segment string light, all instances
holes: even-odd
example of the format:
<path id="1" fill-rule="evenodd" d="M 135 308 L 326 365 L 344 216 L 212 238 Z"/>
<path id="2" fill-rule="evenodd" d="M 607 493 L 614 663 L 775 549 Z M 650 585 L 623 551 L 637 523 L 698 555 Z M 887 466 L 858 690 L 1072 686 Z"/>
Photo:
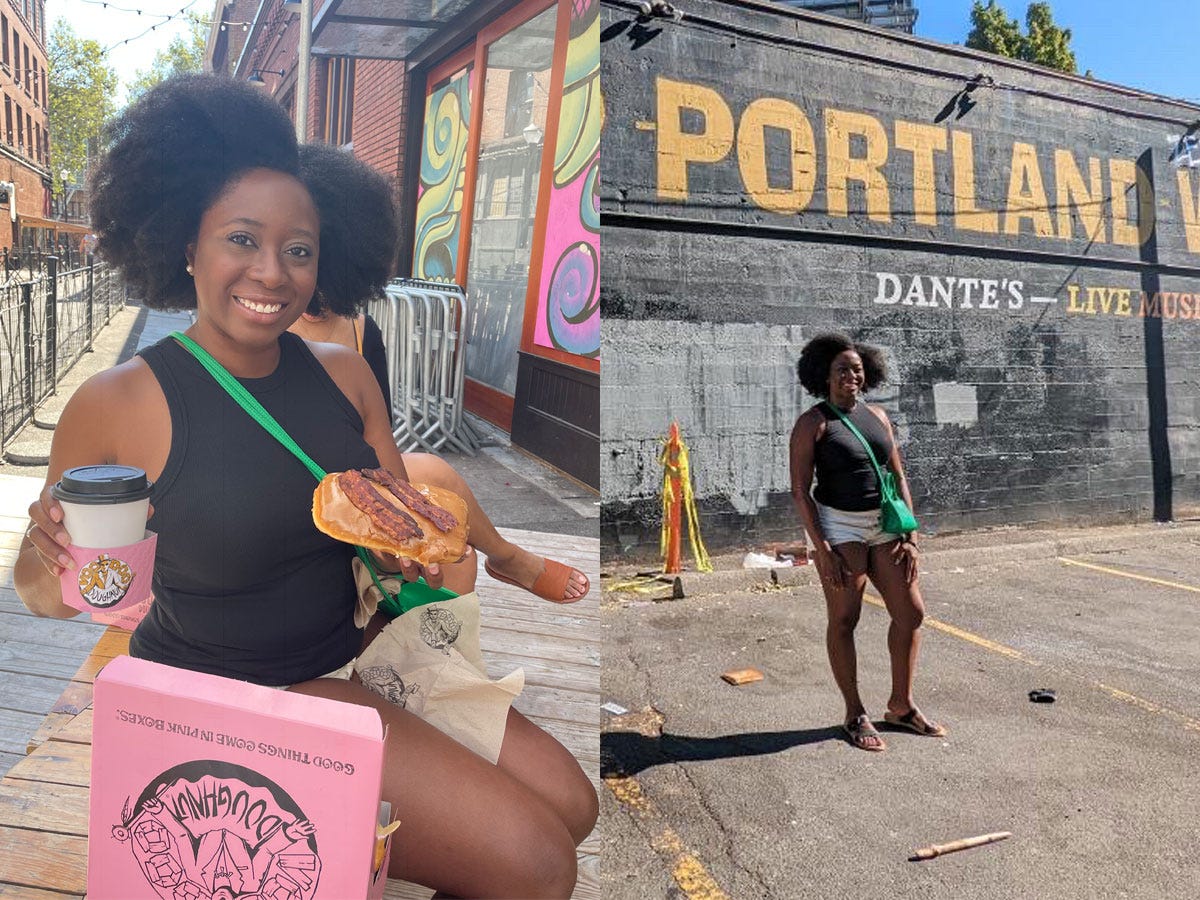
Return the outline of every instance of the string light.
<path id="1" fill-rule="evenodd" d="M 154 31 L 159 27 L 183 16 L 189 8 L 195 5 L 198 0 L 192 0 L 173 14 L 153 13 L 146 13 L 163 19 L 163 21 L 151 26 L 139 34 L 116 43 L 104 49 L 101 53 L 106 54 L 120 46 L 126 45 Z M 128 13 L 132 12 L 140 16 L 144 12 L 140 9 L 131 9 L 117 6 L 104 0 L 82 0 L 82 2 L 100 5 L 104 8 L 109 8 Z"/>

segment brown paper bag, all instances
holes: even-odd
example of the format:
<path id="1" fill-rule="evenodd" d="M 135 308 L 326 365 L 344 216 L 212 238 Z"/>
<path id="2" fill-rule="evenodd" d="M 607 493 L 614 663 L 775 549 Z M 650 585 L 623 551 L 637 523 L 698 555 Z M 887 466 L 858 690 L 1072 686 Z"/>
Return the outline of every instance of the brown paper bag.
<path id="1" fill-rule="evenodd" d="M 433 725 L 447 735 L 493 763 L 498 759 L 505 731 L 509 706 L 524 687 L 524 671 L 520 668 L 498 680 L 489 680 L 479 644 L 479 600 L 475 591 L 452 599 L 417 607 L 391 621 L 359 657 L 354 669 L 364 685 Z"/>

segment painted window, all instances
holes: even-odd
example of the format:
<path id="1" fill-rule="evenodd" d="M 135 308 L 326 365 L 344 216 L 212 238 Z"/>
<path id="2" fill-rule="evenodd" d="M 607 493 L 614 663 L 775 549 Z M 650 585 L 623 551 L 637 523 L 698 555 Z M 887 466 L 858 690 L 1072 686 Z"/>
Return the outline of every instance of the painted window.
<path id="1" fill-rule="evenodd" d="M 458 263 L 463 197 L 463 181 L 469 132 L 473 62 L 429 86 L 426 99 L 415 230 L 413 272 L 416 277 L 437 281 L 455 281 Z"/>
<path id="2" fill-rule="evenodd" d="M 600 316 L 599 311 L 599 145 L 601 121 L 599 23 L 599 0 L 572 0 L 570 30 L 554 160 L 554 169 L 540 273 L 533 344 L 589 358 L 599 359 Z"/>

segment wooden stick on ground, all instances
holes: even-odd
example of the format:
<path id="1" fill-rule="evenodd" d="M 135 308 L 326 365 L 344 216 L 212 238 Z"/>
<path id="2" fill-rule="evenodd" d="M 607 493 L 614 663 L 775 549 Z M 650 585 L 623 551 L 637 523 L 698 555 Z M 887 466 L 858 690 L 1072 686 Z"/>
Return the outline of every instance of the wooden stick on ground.
<path id="1" fill-rule="evenodd" d="M 910 861 L 928 860 L 949 853 L 996 842 L 1011 837 L 1011 832 L 1004 831 L 972 837 L 965 838 L 942 844 L 935 844 L 917 850 L 914 856 L 910 857 Z"/>

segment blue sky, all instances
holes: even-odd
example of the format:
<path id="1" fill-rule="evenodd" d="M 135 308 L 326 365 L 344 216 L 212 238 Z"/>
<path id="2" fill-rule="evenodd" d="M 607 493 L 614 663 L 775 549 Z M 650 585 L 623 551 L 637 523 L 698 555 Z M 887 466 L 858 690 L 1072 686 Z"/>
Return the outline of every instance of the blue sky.
<path id="1" fill-rule="evenodd" d="M 1200 104 L 1200 75 L 1197 36 L 1200 31 L 1200 4 L 1193 0 L 1131 0 L 1119 4 L 1110 0 L 1049 0 L 1055 23 L 1072 31 L 1071 45 L 1081 74 L 1089 69 L 1098 79 Z M 947 43 L 964 43 L 970 28 L 971 0 L 913 0 L 919 12 L 914 34 Z M 1000 5 L 1024 27 L 1027 0 L 1001 0 Z"/>

